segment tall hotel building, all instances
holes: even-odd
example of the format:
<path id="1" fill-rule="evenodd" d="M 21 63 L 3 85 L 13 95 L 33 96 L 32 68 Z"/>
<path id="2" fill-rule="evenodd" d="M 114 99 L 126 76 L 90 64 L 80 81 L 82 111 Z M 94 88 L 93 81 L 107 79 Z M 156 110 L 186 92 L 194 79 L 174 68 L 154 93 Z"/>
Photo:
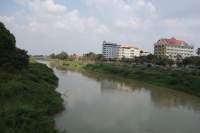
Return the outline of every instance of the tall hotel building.
<path id="1" fill-rule="evenodd" d="M 109 59 L 117 59 L 118 58 L 120 45 L 119 45 L 115 43 L 111 43 L 104 41 L 103 44 L 103 54 L 104 58 Z"/>
<path id="2" fill-rule="evenodd" d="M 176 60 L 177 58 L 177 56 L 181 56 L 182 58 L 189 57 L 194 55 L 194 47 L 190 45 L 184 41 L 175 39 L 176 38 L 171 38 L 169 39 L 161 39 L 157 41 L 154 45 L 154 54 L 158 56 L 166 56 L 170 58 L 171 59 Z"/>

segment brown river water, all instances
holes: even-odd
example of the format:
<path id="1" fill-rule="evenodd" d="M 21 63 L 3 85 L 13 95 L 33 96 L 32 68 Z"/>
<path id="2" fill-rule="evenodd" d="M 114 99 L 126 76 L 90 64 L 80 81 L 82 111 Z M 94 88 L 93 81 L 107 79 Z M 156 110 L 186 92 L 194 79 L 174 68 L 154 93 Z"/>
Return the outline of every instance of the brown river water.
<path id="1" fill-rule="evenodd" d="M 55 116 L 56 128 L 61 131 L 65 131 L 68 133 L 200 133 L 200 98 L 176 91 L 170 89 L 162 88 L 139 82 L 132 81 L 111 76 L 105 76 L 88 73 L 83 73 L 66 70 L 59 70 L 54 68 L 55 73 L 59 79 L 59 84 L 57 91 L 61 93 L 64 101 L 65 110 Z"/>

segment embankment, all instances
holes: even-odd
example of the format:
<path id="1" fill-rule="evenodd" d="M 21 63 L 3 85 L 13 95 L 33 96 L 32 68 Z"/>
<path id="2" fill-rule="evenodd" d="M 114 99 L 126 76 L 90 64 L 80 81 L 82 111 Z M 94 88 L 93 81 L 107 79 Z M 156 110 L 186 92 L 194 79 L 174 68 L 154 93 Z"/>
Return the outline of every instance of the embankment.
<path id="1" fill-rule="evenodd" d="M 56 89 L 58 81 L 57 77 L 54 74 L 52 70 L 45 65 L 36 63 L 31 63 L 28 68 L 20 71 L 11 73 L 0 70 L 0 132 L 5 133 L 55 133 L 59 132 L 55 129 L 54 120 L 53 118 L 55 113 L 59 112 L 62 108 L 62 100 L 60 94 L 56 92 L 55 88 Z"/>
<path id="2" fill-rule="evenodd" d="M 125 78 L 130 79 L 136 80 L 148 83 L 155 85 L 169 88 L 188 93 L 200 97 L 200 70 L 193 70 L 189 71 L 185 70 L 174 70 L 171 68 L 162 68 L 144 67 L 127 64 L 112 64 L 98 63 L 88 64 L 79 62 L 69 61 L 57 61 L 59 60 L 53 62 L 54 66 L 59 67 L 63 69 L 70 69 L 77 70 L 94 72 L 104 74 L 111 74 Z"/>

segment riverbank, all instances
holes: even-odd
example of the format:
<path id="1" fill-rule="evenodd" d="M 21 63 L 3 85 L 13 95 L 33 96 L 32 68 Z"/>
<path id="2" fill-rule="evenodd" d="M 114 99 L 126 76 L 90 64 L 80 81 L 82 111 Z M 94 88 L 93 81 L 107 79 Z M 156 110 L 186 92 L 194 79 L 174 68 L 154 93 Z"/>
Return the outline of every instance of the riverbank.
<path id="1" fill-rule="evenodd" d="M 3 133 L 58 133 L 54 126 L 54 114 L 62 110 L 63 106 L 62 105 L 62 99 L 59 93 L 55 90 L 58 84 L 58 78 L 54 74 L 52 70 L 45 65 L 37 63 L 30 63 L 27 68 L 18 72 L 11 73 L 0 70 L 0 131 Z"/>
<path id="2" fill-rule="evenodd" d="M 96 63 L 91 64 L 83 63 L 82 62 L 68 61 L 54 60 L 52 64 L 53 65 L 60 68 L 64 69 L 68 69 L 86 71 L 97 72 L 95 73 L 111 74 L 129 79 L 131 79 L 140 81 L 148 83 L 154 85 L 165 87 L 184 92 L 200 97 L 200 71 L 198 70 L 193 70 L 189 71 L 183 70 L 172 70 L 171 68 L 167 68 L 163 69 L 163 68 L 142 67 L 126 64 L 108 64 L 102 63 L 94 64 Z"/>

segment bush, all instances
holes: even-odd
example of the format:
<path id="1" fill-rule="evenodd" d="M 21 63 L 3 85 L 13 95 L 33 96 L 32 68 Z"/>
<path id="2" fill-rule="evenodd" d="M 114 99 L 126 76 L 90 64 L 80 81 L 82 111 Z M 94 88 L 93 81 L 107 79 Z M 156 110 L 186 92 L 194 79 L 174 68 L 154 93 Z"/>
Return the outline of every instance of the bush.
<path id="1" fill-rule="evenodd" d="M 13 50 L 8 50 L 0 49 L 0 67 L 2 68 L 10 71 L 15 70 L 20 70 L 27 67 L 29 62 L 29 56 L 28 56 L 26 51 L 25 50 L 17 49 L 17 48 Z"/>
<path id="2" fill-rule="evenodd" d="M 30 64 L 28 68 L 16 73 L 10 73 L 0 70 L 0 132 L 3 133 L 57 133 L 54 127 L 54 122 L 52 113 L 54 114 L 62 109 L 62 100 L 60 94 L 55 91 L 58 80 L 54 74 L 52 70 L 45 65 L 41 64 Z"/>

